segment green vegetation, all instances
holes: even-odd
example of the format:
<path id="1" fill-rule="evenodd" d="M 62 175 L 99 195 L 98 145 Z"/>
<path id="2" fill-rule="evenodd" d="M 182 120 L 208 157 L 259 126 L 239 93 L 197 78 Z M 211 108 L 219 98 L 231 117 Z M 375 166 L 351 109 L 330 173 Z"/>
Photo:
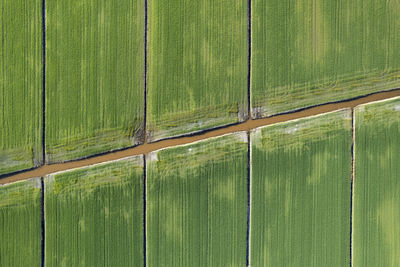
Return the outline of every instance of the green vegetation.
<path id="1" fill-rule="evenodd" d="M 193 132 L 242 121 L 248 118 L 247 91 L 248 52 L 247 15 L 247 1 L 212 0 L 194 1 L 155 0 L 149 2 L 149 43 L 148 100 L 147 123 L 151 141 Z"/>
<path id="2" fill-rule="evenodd" d="M 41 0 L 13 0 L 11 1 L 0 1 L 0 34 L 1 38 L 0 61 L 0 158 L 0 175 L 37 166 L 42 163 L 42 90 L 42 39 L 41 20 L 42 16 L 41 7 Z"/>
<path id="3" fill-rule="evenodd" d="M 117 1 L 95 0 L 60 0 L 46 2 L 46 162 L 58 162 L 80 158 L 141 143 L 144 139 L 143 119 L 144 113 L 144 0 L 121 0 Z"/>
<path id="4" fill-rule="evenodd" d="M 41 194 L 41 186 L 40 177 L 7 185 L 0 186 L 0 266 L 21 266 L 41 267 L 41 210 L 40 206 Z"/>
<path id="5" fill-rule="evenodd" d="M 152 152 L 147 158 L 147 214 L 147 262 L 149 266 L 246 266 L 247 192 L 247 134 L 243 132 L 186 145 Z"/>
<path id="6" fill-rule="evenodd" d="M 45 256 L 46 266 L 143 266 L 144 259 L 143 246 L 143 161 L 142 156 L 138 156 L 50 175 L 45 178 L 45 192 L 46 250 Z"/>
<path id="7" fill-rule="evenodd" d="M 351 1 L 307 0 L 290 1 L 274 0 L 252 0 L 252 58 L 251 97 L 253 117 L 262 117 L 323 103 L 347 99 L 370 93 L 400 87 L 400 17 L 400 1 L 355 0 Z"/>
<path id="8" fill-rule="evenodd" d="M 355 166 L 353 224 L 353 258 L 354 266 L 400 266 L 400 241 L 399 237 L 400 233 L 400 151 L 400 97 L 389 100 L 378 102 L 357 107 L 355 111 Z"/>
<path id="9" fill-rule="evenodd" d="M 350 246 L 350 211 L 351 189 L 351 110 L 342 110 L 340 111 L 278 124 L 257 129 L 251 133 L 251 227 L 250 261 L 251 266 L 349 266 Z"/>

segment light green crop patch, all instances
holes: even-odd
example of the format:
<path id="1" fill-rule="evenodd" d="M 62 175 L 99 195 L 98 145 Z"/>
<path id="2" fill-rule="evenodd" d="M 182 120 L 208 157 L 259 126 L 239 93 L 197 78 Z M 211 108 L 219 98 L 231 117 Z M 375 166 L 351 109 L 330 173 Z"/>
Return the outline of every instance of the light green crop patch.
<path id="1" fill-rule="evenodd" d="M 252 116 L 256 118 L 263 117 L 329 102 L 338 101 L 376 92 L 400 87 L 400 19 L 398 15 L 400 11 L 400 0 L 388 1 L 362 0 L 347 1 L 311 0 L 286 1 L 276 0 L 254 0 L 252 4 L 252 27 L 251 94 Z"/>
<path id="2" fill-rule="evenodd" d="M 29 180 L 0 186 L 0 266 L 25 266 L 40 267 L 41 265 L 41 212 L 41 183 L 40 178 L 35 178 Z"/>
<path id="3" fill-rule="evenodd" d="M 45 260 L 46 266 L 143 266 L 144 262 L 143 241 L 143 159 L 141 155 L 124 159 L 49 175 L 45 177 L 45 195 L 46 247 Z"/>
<path id="4" fill-rule="evenodd" d="M 351 192 L 351 150 L 352 130 L 351 110 L 344 110 L 259 128 L 251 132 L 251 194 L 250 247 L 250 266 L 330 266 L 335 267 L 349 265 L 350 255 L 350 214 Z"/>
<path id="5" fill-rule="evenodd" d="M 147 181 L 146 185 L 147 209 L 146 215 L 147 219 L 147 260 L 148 266 L 245 266 L 246 262 L 247 196 L 247 177 L 248 151 L 247 134 L 243 132 L 210 139 L 192 144 L 156 151 L 149 154 L 147 158 Z"/>
<path id="6" fill-rule="evenodd" d="M 191 1 L 155 0 L 149 2 L 149 13 L 148 106 L 147 112 L 149 136 L 150 141 L 181 135 L 243 121 L 248 119 L 247 89 L 248 55 L 247 12 L 247 1 L 211 0 Z"/>
<path id="7" fill-rule="evenodd" d="M 135 145 L 144 142 L 144 0 L 121 0 L 117 1 L 95 0 L 82 1 L 77 0 L 46 1 L 46 161 L 52 163 L 81 158 L 100 153 Z"/>
<path id="8" fill-rule="evenodd" d="M 0 175 L 38 166 L 42 163 L 42 90 L 42 17 L 41 0 L 15 0 L 11 1 L 0 1 L 0 36 L 1 40 L 0 59 L 0 156 Z"/>
<path id="9" fill-rule="evenodd" d="M 354 266 L 381 266 L 394 267 L 400 265 L 400 259 L 399 255 L 400 245 L 400 199 L 400 97 L 360 106 L 355 109 L 355 166 L 353 222 L 353 258 Z"/>

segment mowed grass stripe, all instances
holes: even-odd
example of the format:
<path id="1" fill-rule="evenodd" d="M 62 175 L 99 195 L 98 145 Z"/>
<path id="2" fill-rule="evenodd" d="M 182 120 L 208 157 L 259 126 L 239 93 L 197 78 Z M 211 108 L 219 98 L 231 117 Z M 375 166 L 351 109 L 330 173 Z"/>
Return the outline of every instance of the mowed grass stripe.
<path id="1" fill-rule="evenodd" d="M 54 174 L 45 177 L 45 214 L 46 228 L 45 237 L 46 241 L 45 266 L 143 266 L 144 261 L 143 254 L 143 162 L 142 155 L 120 160 Z"/>
<path id="2" fill-rule="evenodd" d="M 300 0 L 295 2 L 276 0 L 267 1 L 261 0 L 252 0 L 252 57 L 251 88 L 252 116 L 256 118 L 263 117 L 329 102 L 344 100 L 371 93 L 400 87 L 400 20 L 398 16 L 400 9 L 400 1 L 356 0 L 352 1 Z"/>
<path id="3" fill-rule="evenodd" d="M 350 109 L 339 111 L 259 128 L 251 132 L 251 235 L 250 266 L 349 266 L 350 236 L 351 153 L 352 126 Z"/>
<path id="4" fill-rule="evenodd" d="M 95 0 L 82 1 L 76 0 L 46 1 L 46 161 L 52 163 L 81 158 L 142 143 L 144 138 L 144 0 L 123 0 L 117 1 Z"/>
<path id="5" fill-rule="evenodd" d="M 40 178 L 35 178 L 29 180 L 0 186 L 0 266 L 25 266 L 40 267 L 41 265 L 41 212 L 41 185 Z"/>
<path id="6" fill-rule="evenodd" d="M 147 125 L 150 141 L 186 134 L 238 122 L 244 121 L 248 116 L 247 91 L 248 52 L 247 15 L 247 1 L 230 1 L 226 0 L 216 1 L 210 0 L 196 1 L 149 0 L 148 69 L 148 96 Z"/>
<path id="7" fill-rule="evenodd" d="M 22 0 L 15 0 L 11 1 L 0 1 L 0 36 L 1 40 L 0 59 L 0 144 L 0 175 L 38 166 L 42 163 L 42 89 L 42 36 L 41 21 L 42 17 L 41 0 L 26 1 Z"/>
<path id="8" fill-rule="evenodd" d="M 400 97 L 360 106 L 355 109 L 355 167 L 353 225 L 353 257 L 354 267 L 361 266 L 400 266 L 400 242 L 399 238 L 400 234 L 400 163 Z"/>
<path id="9" fill-rule="evenodd" d="M 191 144 L 152 152 L 146 158 L 147 165 L 146 186 L 147 208 L 146 212 L 147 230 L 147 266 L 242 266 L 246 265 L 247 193 L 247 136 L 246 132 L 241 132 Z"/>

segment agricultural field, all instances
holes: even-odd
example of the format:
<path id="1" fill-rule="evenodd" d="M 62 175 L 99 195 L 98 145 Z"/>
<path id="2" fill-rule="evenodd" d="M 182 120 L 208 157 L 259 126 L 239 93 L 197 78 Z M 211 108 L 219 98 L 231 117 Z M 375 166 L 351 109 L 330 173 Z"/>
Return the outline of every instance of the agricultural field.
<path id="1" fill-rule="evenodd" d="M 375 1 L 283 0 L 115 0 L 0 0 L 0 266 L 96 266 L 202 267 L 207 266 L 271 266 L 275 267 L 400 266 L 400 0 Z"/>
<path id="2" fill-rule="evenodd" d="M 147 156 L 146 193 L 146 220 L 147 262 L 148 266 L 246 266 L 247 207 L 248 139 L 245 131 L 187 145 L 152 152 Z"/>
<path id="3" fill-rule="evenodd" d="M 41 20 L 42 16 L 41 7 L 41 0 L 14 0 L 10 1 L 0 1 L 0 34 L 1 38 L 0 61 L 0 158 L 0 175 L 35 167 L 42 163 L 42 49 Z"/>
<path id="4" fill-rule="evenodd" d="M 0 266 L 22 266 L 41 267 L 41 239 L 42 235 L 41 222 L 41 182 L 39 177 L 32 179 L 11 184 L 0 186 Z"/>
<path id="5" fill-rule="evenodd" d="M 45 254 L 45 260 L 46 266 L 143 266 L 144 262 L 143 239 L 143 189 L 143 156 L 136 156 L 120 160 L 67 171 L 49 175 L 45 177 L 45 238 L 46 243 Z"/>
<path id="6" fill-rule="evenodd" d="M 399 254 L 400 248 L 400 242 L 399 238 L 400 232 L 400 147 L 400 97 L 357 107 L 355 111 L 355 166 L 354 191 L 353 225 L 353 258 L 354 266 L 400 266 L 400 260 Z"/>
<path id="7" fill-rule="evenodd" d="M 247 90 L 248 70 L 248 36 L 247 1 L 210 0 L 198 1 L 188 1 L 156 0 L 149 1 L 148 62 L 147 126 L 149 133 L 149 141 L 154 141 L 165 138 L 177 136 L 243 121 L 248 118 Z"/>
<path id="8" fill-rule="evenodd" d="M 350 214 L 351 192 L 351 152 L 352 128 L 351 111 L 346 109 L 339 111 L 259 128 L 251 132 L 251 175 L 250 266 L 348 266 L 350 258 Z"/>
<path id="9" fill-rule="evenodd" d="M 95 0 L 82 1 L 78 0 L 59 0 L 57 1 L 46 1 L 46 162 L 51 163 L 76 159 L 135 145 L 144 142 L 144 0 L 121 0 L 117 1 Z"/>
<path id="10" fill-rule="evenodd" d="M 351 1 L 300 0 L 296 2 L 276 0 L 267 1 L 261 0 L 253 0 L 252 5 L 252 33 L 251 90 L 252 118 L 258 118 L 295 110 L 324 103 L 348 99 L 371 93 L 400 87 L 400 17 L 400 1 L 355 0 Z"/>

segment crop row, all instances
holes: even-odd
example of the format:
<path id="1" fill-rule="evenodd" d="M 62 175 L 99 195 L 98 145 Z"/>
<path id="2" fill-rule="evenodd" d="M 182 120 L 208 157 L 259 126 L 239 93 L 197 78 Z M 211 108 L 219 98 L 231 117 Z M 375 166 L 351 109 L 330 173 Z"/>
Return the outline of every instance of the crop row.
<path id="1" fill-rule="evenodd" d="M 0 58 L 0 175 L 36 167 L 43 164 L 74 160 L 143 143 L 146 138 L 150 142 L 244 121 L 250 117 L 260 118 L 333 101 L 338 101 L 398 87 L 400 82 L 400 26 L 398 1 L 357 0 L 346 2 L 299 0 L 295 4 L 279 0 L 268 0 L 238 1 L 221 0 L 217 1 L 127 0 L 112 1 L 102 0 L 16 0 L 10 1 L 0 0 L 0 29 L 2 40 Z"/>
<path id="2" fill-rule="evenodd" d="M 349 266 L 351 260 L 354 266 L 398 266 L 400 189 L 400 97 L 355 107 L 354 113 L 347 109 L 258 128 L 249 133 L 239 132 L 194 143 L 155 151 L 148 154 L 61 172 L 0 187 L 0 266 L 41 266 L 41 237 L 43 236 L 45 266 L 143 266 L 145 261 L 148 266 L 294 266 Z"/>

